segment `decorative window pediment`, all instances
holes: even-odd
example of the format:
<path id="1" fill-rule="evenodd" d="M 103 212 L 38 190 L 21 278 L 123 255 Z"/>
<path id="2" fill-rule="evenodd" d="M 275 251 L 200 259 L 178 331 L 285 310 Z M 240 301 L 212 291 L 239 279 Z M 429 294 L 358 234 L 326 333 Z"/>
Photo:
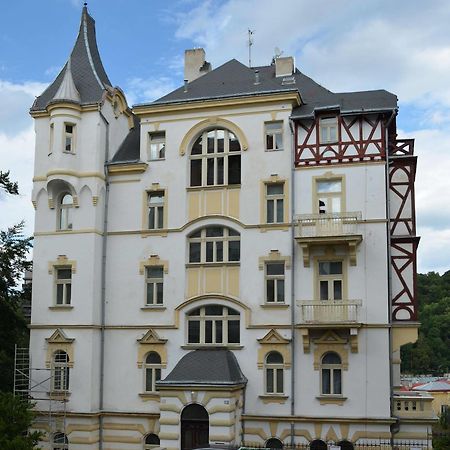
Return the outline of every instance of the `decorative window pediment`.
<path id="1" fill-rule="evenodd" d="M 279 353 L 282 355 L 285 369 L 291 367 L 291 356 L 289 348 L 290 339 L 285 338 L 278 333 L 275 329 L 271 329 L 263 338 L 257 339 L 260 344 L 260 348 L 258 350 L 258 368 L 262 369 L 264 366 L 265 357 L 269 352 L 274 351 Z"/>
<path id="2" fill-rule="evenodd" d="M 62 329 L 59 328 L 54 331 L 50 337 L 46 338 L 47 343 L 46 366 L 51 368 L 52 358 L 56 351 L 64 351 L 68 356 L 68 361 L 69 359 L 68 367 L 73 367 L 74 357 L 74 344 L 75 339 L 67 337 L 67 336 Z"/>
<path id="3" fill-rule="evenodd" d="M 165 345 L 168 339 L 162 339 L 155 330 L 149 329 L 142 337 L 137 340 L 139 346 L 138 351 L 138 359 L 137 364 L 139 368 L 142 368 L 145 357 L 148 353 L 152 351 L 156 353 L 160 356 L 161 360 L 161 367 L 165 368 L 167 364 L 167 351 Z"/>
<path id="4" fill-rule="evenodd" d="M 336 332 L 332 330 L 328 330 L 319 338 L 314 340 L 314 370 L 320 370 L 321 360 L 324 354 L 328 352 L 332 352 L 337 354 L 341 358 L 342 366 L 342 370 L 348 370 L 348 343 L 349 343 L 348 339 L 343 338 L 336 333 Z"/>

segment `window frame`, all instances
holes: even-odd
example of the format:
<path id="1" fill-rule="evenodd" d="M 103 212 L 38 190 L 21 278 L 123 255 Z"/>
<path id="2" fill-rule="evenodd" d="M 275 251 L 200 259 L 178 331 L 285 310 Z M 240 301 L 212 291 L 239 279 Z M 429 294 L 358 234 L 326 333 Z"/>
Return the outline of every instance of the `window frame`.
<path id="1" fill-rule="evenodd" d="M 190 148 L 189 159 L 189 187 L 194 188 L 233 186 L 240 186 L 242 178 L 241 166 L 242 146 L 236 134 L 227 128 L 217 127 L 203 130 L 200 134 L 198 134 Z M 230 182 L 230 160 L 233 156 L 239 161 L 239 182 Z M 214 131 L 213 151 L 208 151 L 208 135 Z M 219 144 L 218 131 L 224 131 L 223 144 L 223 151 L 219 151 Z M 230 150 L 230 141 L 236 141 L 240 150 Z M 199 171 L 199 181 L 194 184 L 193 175 L 194 171 Z M 193 153 L 194 147 L 201 144 L 201 149 L 200 153 Z M 208 175 L 212 172 L 212 182 L 209 182 Z M 223 159 L 222 165 L 218 161 Z M 200 168 L 194 169 L 197 164 Z M 230 140 L 230 135 L 235 138 Z M 194 162 L 200 160 L 200 164 Z M 220 177 L 221 169 L 222 166 L 222 175 Z M 213 164 L 208 164 L 210 160 Z M 224 179 L 220 183 L 220 178 Z"/>
<path id="2" fill-rule="evenodd" d="M 142 365 L 143 369 L 143 375 L 144 393 L 148 394 L 149 393 L 157 393 L 156 384 L 157 381 L 161 380 L 162 362 L 161 356 L 157 351 L 151 350 L 144 356 Z M 159 363 L 150 363 L 146 361 L 148 357 L 154 354 L 159 358 Z M 149 372 L 151 375 L 151 390 L 147 390 L 148 384 L 148 378 Z"/>
<path id="3" fill-rule="evenodd" d="M 52 436 L 51 449 L 54 450 L 68 450 L 69 448 L 69 443 L 68 438 L 66 434 L 61 432 L 54 432 Z M 55 440 L 58 436 L 58 438 L 63 438 L 65 442 L 63 443 L 59 443 L 55 442 Z"/>
<path id="4" fill-rule="evenodd" d="M 268 121 L 264 122 L 264 144 L 265 150 L 270 152 L 275 151 L 284 151 L 284 141 L 283 137 L 284 127 L 284 120 L 276 120 L 274 121 Z M 276 148 L 277 144 L 277 136 L 279 136 L 281 140 L 281 147 Z M 281 125 L 277 128 L 270 129 L 270 125 Z M 272 148 L 269 148 L 269 139 L 272 139 Z"/>
<path id="5" fill-rule="evenodd" d="M 313 177 L 313 195 L 314 213 L 319 214 L 325 214 L 329 215 L 338 214 L 345 212 L 345 191 L 344 176 L 334 176 L 332 177 Z M 321 192 L 319 188 L 320 183 L 333 183 L 340 182 L 340 191 L 325 191 Z M 339 199 L 339 206 L 337 209 L 332 200 Z M 325 204 L 321 206 L 320 201 Z"/>
<path id="6" fill-rule="evenodd" d="M 154 161 L 165 160 L 166 146 L 166 133 L 163 129 L 163 131 L 154 131 L 148 132 L 148 138 L 147 159 L 149 161 Z M 153 157 L 157 153 L 159 157 Z"/>
<path id="7" fill-rule="evenodd" d="M 339 129 L 338 118 L 337 114 L 332 116 L 324 116 L 319 119 L 319 144 L 331 144 L 339 142 Z M 332 131 L 334 127 L 335 136 Z M 324 131 L 326 135 L 324 136 Z"/>
<path id="8" fill-rule="evenodd" d="M 286 212 L 285 214 L 286 206 L 286 182 L 282 180 L 274 182 L 264 182 L 265 196 L 265 223 L 270 224 L 276 224 L 285 223 L 286 219 Z M 282 194 L 269 194 L 269 187 L 280 186 L 282 187 Z M 273 210 L 272 208 L 273 215 L 272 220 L 269 220 L 269 204 L 273 202 Z M 278 206 L 281 201 L 281 210 L 282 216 L 280 221 L 278 213 Z"/>
<path id="9" fill-rule="evenodd" d="M 73 231 L 73 221 L 74 201 L 74 197 L 71 192 L 65 191 L 60 194 L 58 199 L 57 220 L 57 231 Z M 70 197 L 73 201 L 70 203 L 63 203 L 66 197 Z"/>
<path id="10" fill-rule="evenodd" d="M 286 274 L 286 265 L 284 260 L 274 260 L 272 261 L 265 261 L 264 266 L 264 273 L 265 295 L 265 303 L 270 305 L 277 304 L 285 304 L 286 296 L 286 284 L 285 280 Z M 283 266 L 283 274 L 279 274 L 273 275 L 268 274 L 268 265 L 278 265 Z M 278 295 L 279 285 L 278 287 L 280 281 L 282 281 L 283 287 L 283 299 L 278 301 Z M 272 280 L 273 282 L 273 300 L 269 300 L 269 295 L 268 297 L 269 289 L 269 285 Z"/>
<path id="11" fill-rule="evenodd" d="M 187 241 L 188 245 L 188 249 L 187 253 L 188 257 L 188 264 L 200 265 L 205 264 L 209 265 L 218 264 L 222 265 L 227 264 L 240 264 L 241 254 L 241 248 L 240 244 L 241 236 L 239 232 L 232 228 L 221 225 L 209 225 L 195 231 L 189 235 Z M 239 242 L 239 258 L 235 260 L 230 260 L 230 242 Z M 200 244 L 200 248 L 199 261 L 192 260 L 192 249 L 195 244 Z M 220 228 L 224 231 L 221 236 L 207 236 L 209 230 L 214 229 L 215 228 Z M 209 258 L 210 248 L 212 248 L 212 260 L 208 260 Z M 200 236 L 191 237 L 196 234 L 200 233 Z M 221 252 L 222 258 L 218 258 Z M 230 234 L 230 230 L 235 234 Z"/>
<path id="12" fill-rule="evenodd" d="M 163 189 L 147 190 L 147 230 L 160 230 L 165 229 L 166 225 L 165 215 L 166 209 L 166 190 Z M 150 204 L 152 196 L 156 198 L 160 198 L 160 201 L 158 203 Z M 150 214 L 153 209 L 153 223 L 151 223 Z"/>
<path id="13" fill-rule="evenodd" d="M 280 352 L 276 351 L 270 351 L 265 355 L 264 362 L 264 389 L 265 395 L 277 396 L 284 395 L 284 360 L 283 356 Z M 268 362 L 268 357 L 275 354 L 281 358 L 281 362 L 274 363 Z M 269 379 L 271 379 L 272 385 L 272 390 L 269 389 Z M 279 381 L 278 377 L 281 372 L 281 386 L 279 385 Z M 269 375 L 269 370 L 271 372 Z"/>
<path id="14" fill-rule="evenodd" d="M 346 281 L 347 277 L 347 268 L 346 259 L 342 257 L 321 257 L 316 259 L 315 272 L 316 282 L 315 293 L 315 297 L 317 301 L 325 302 L 342 301 L 347 298 L 347 285 Z M 341 263 L 341 274 L 320 274 L 320 266 L 325 263 Z M 341 282 L 341 298 L 335 298 L 335 291 L 334 289 L 336 280 Z M 322 283 L 327 283 L 327 293 L 328 298 L 322 298 L 322 294 L 321 287 Z"/>
<path id="15" fill-rule="evenodd" d="M 233 346 L 240 345 L 241 336 L 240 329 L 240 319 L 241 315 L 239 311 L 231 307 L 220 304 L 206 304 L 193 309 L 186 314 L 186 341 L 189 346 Z M 199 322 L 199 342 L 190 342 L 190 329 L 189 324 L 192 322 Z M 229 322 L 238 322 L 238 342 L 229 342 Z M 206 314 L 206 308 L 210 306 L 222 307 L 222 315 Z M 217 342 L 217 322 L 221 322 L 220 329 L 221 327 L 222 342 Z M 211 342 L 207 342 L 207 322 L 211 322 Z M 229 314 L 230 310 L 238 314 Z M 199 310 L 199 314 L 193 314 Z"/>
<path id="16" fill-rule="evenodd" d="M 54 351 L 52 355 L 51 376 L 51 393 L 65 393 L 69 392 L 70 380 L 70 361 L 68 353 L 63 350 L 58 349 Z M 63 357 L 63 353 L 65 356 L 65 360 L 61 361 L 57 360 L 57 356 Z M 58 373 L 58 382 L 56 382 L 57 378 Z"/>
<path id="17" fill-rule="evenodd" d="M 320 363 L 320 395 L 322 396 L 343 397 L 343 370 L 342 357 L 337 352 L 333 351 L 327 351 L 321 356 Z M 323 361 L 326 356 L 331 354 L 336 355 L 339 359 L 340 363 L 324 363 Z M 330 392 L 324 392 L 324 386 L 325 370 L 329 372 L 329 388 Z M 335 379 L 335 373 L 339 375 L 339 392 L 336 392 L 337 390 Z"/>
<path id="18" fill-rule="evenodd" d="M 155 307 L 163 306 L 164 302 L 164 266 L 148 265 L 144 267 L 145 273 L 145 307 Z M 150 271 L 155 269 L 161 270 L 161 277 L 151 277 L 149 274 Z M 150 288 L 153 292 L 153 303 L 148 302 Z M 161 286 L 161 297 L 159 302 L 158 289 L 158 284 L 162 285 Z"/>
<path id="19" fill-rule="evenodd" d="M 72 266 L 55 266 L 54 269 L 54 285 L 55 283 L 54 305 L 58 307 L 72 306 L 72 277 L 73 273 Z M 59 278 L 59 272 L 65 270 L 70 271 L 70 278 Z M 58 291 L 58 286 L 62 286 L 62 301 L 60 304 L 58 301 L 59 296 Z M 68 285 L 70 287 L 68 290 Z"/>
<path id="20" fill-rule="evenodd" d="M 76 124 L 74 123 L 68 122 L 64 122 L 64 126 L 63 131 L 64 131 L 63 138 L 63 153 L 71 154 L 75 154 L 76 146 L 75 147 L 76 128 Z M 70 148 L 71 149 L 67 150 L 67 144 L 69 138 L 70 144 Z M 67 127 L 72 127 L 72 128 L 71 132 L 67 131 Z"/>

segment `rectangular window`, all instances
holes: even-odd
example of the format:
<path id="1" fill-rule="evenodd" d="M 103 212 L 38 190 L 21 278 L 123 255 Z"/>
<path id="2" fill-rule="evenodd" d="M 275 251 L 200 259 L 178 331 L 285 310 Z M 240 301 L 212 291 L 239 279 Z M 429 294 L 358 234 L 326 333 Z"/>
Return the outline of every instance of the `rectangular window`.
<path id="1" fill-rule="evenodd" d="M 161 132 L 152 132 L 148 133 L 149 138 L 148 156 L 148 160 L 158 160 L 165 159 L 165 153 L 166 139 L 165 132 L 163 131 Z"/>
<path id="2" fill-rule="evenodd" d="M 320 120 L 320 143 L 332 143 L 337 142 L 338 138 L 338 134 L 337 132 L 338 128 L 338 124 L 337 117 L 325 117 Z"/>
<path id="3" fill-rule="evenodd" d="M 148 193 L 148 229 L 160 229 L 164 228 L 164 199 L 165 195 L 164 191 L 156 191 Z"/>
<path id="4" fill-rule="evenodd" d="M 74 139 L 75 125 L 73 124 L 66 124 L 68 123 L 64 124 L 65 134 L 65 144 L 64 151 L 67 152 L 74 153 Z"/>
<path id="5" fill-rule="evenodd" d="M 319 295 L 320 300 L 343 300 L 343 261 L 319 261 L 318 265 Z"/>
<path id="6" fill-rule="evenodd" d="M 284 183 L 271 183 L 266 185 L 266 223 L 284 223 Z"/>
<path id="7" fill-rule="evenodd" d="M 327 214 L 338 213 L 342 212 L 342 179 L 333 179 L 331 180 L 316 180 L 316 186 L 317 206 L 319 214 Z"/>
<path id="8" fill-rule="evenodd" d="M 285 299 L 285 266 L 284 262 L 270 262 L 265 265 L 266 303 L 284 303 Z"/>
<path id="9" fill-rule="evenodd" d="M 266 122 L 265 125 L 266 149 L 268 151 L 283 150 L 283 121 L 277 121 L 275 122 Z"/>
<path id="10" fill-rule="evenodd" d="M 60 268 L 56 269 L 56 305 L 71 305 L 71 282 L 72 270 L 69 266 L 69 268 Z"/>
<path id="11" fill-rule="evenodd" d="M 146 267 L 146 304 L 150 306 L 153 305 L 163 305 L 163 267 Z"/>

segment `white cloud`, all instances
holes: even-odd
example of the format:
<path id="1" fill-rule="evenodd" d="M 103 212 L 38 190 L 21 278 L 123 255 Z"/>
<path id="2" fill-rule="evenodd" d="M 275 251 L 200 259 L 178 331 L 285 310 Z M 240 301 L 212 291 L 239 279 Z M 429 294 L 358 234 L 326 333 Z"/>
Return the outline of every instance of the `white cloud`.
<path id="1" fill-rule="evenodd" d="M 125 90 L 129 106 L 138 103 L 149 102 L 155 100 L 172 91 L 177 87 L 172 79 L 165 77 L 159 77 L 143 79 L 143 78 L 137 77 L 127 80 Z"/>

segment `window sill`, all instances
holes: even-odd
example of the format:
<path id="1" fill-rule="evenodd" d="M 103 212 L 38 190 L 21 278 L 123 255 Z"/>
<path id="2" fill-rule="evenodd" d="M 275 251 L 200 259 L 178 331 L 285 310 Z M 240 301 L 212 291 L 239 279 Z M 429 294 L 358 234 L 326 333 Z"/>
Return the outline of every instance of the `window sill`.
<path id="1" fill-rule="evenodd" d="M 159 401 L 160 399 L 160 394 L 157 392 L 142 392 L 144 393 L 139 393 L 139 398 L 140 396 L 143 401 Z"/>
<path id="2" fill-rule="evenodd" d="M 75 155 L 76 155 L 76 153 L 72 151 L 63 151 L 64 154 Z"/>
<path id="3" fill-rule="evenodd" d="M 335 404 L 341 406 L 342 406 L 345 401 L 347 400 L 347 397 L 345 397 L 337 395 L 321 395 L 316 397 L 319 401 L 321 405 L 326 404 Z"/>
<path id="4" fill-rule="evenodd" d="M 290 305 L 287 304 L 283 302 L 269 302 L 260 305 L 261 308 L 270 309 L 288 309 Z"/>
<path id="5" fill-rule="evenodd" d="M 287 395 L 281 394 L 266 394 L 264 395 L 259 395 L 259 397 L 262 401 L 262 402 L 266 404 L 271 403 L 275 403 L 284 404 L 287 400 L 289 398 Z"/>
<path id="6" fill-rule="evenodd" d="M 68 400 L 71 395 L 72 394 L 68 391 L 52 391 L 48 392 L 49 399 L 60 400 Z"/>
<path id="7" fill-rule="evenodd" d="M 265 151 L 268 152 L 274 152 L 283 151 L 284 149 L 285 148 L 271 149 L 267 149 L 266 147 Z"/>
<path id="8" fill-rule="evenodd" d="M 49 309 L 52 310 L 69 310 L 73 309 L 73 306 L 71 305 L 52 305 L 54 306 L 49 306 Z"/>
<path id="9" fill-rule="evenodd" d="M 260 232 L 264 232 L 272 230 L 277 230 L 288 231 L 292 225 L 288 222 L 283 222 L 281 223 L 265 223 L 260 225 Z"/>
<path id="10" fill-rule="evenodd" d="M 162 305 L 147 305 L 139 309 L 146 311 L 150 310 L 157 311 L 162 311 L 166 310 L 166 307 Z"/>
<path id="11" fill-rule="evenodd" d="M 152 163 L 158 161 L 163 161 L 166 159 L 164 158 L 158 158 L 156 159 L 148 159 L 147 161 L 148 163 Z"/>
<path id="12" fill-rule="evenodd" d="M 145 237 L 152 236 L 156 236 L 167 237 L 168 231 L 168 229 L 166 228 L 163 228 L 159 229 L 145 229 L 141 230 L 141 236 L 145 238 Z"/>
<path id="13" fill-rule="evenodd" d="M 240 261 L 235 261 L 231 262 L 208 262 L 190 263 L 186 263 L 186 268 L 195 267 L 211 267 L 232 266 L 240 266 Z"/>
<path id="14" fill-rule="evenodd" d="M 233 189 L 239 189 L 241 188 L 241 184 L 235 184 L 231 185 L 217 185 L 197 186 L 190 186 L 186 188 L 188 192 L 191 191 L 212 190 Z"/>
<path id="15" fill-rule="evenodd" d="M 57 229 L 56 232 L 59 233 L 63 234 L 64 233 L 71 233 L 75 231 L 72 229 Z"/>
<path id="16" fill-rule="evenodd" d="M 244 346 L 239 344 L 188 344 L 180 346 L 183 349 L 192 350 L 199 349 L 203 349 L 207 348 L 211 349 L 218 348 L 223 348 L 235 350 L 240 350 L 244 348 Z"/>

